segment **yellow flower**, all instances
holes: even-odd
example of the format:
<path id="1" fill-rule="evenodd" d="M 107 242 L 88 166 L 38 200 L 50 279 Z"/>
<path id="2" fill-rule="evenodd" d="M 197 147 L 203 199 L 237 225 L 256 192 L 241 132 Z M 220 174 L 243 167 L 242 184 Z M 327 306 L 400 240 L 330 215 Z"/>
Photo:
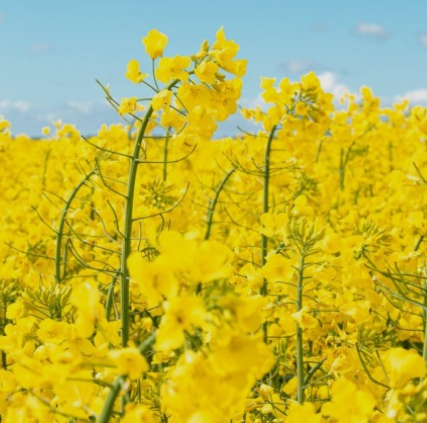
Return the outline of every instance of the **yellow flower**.
<path id="1" fill-rule="evenodd" d="M 171 350 L 181 347 L 184 341 L 184 331 L 192 331 L 192 326 L 203 326 L 207 314 L 204 307 L 202 299 L 198 297 L 181 296 L 164 303 L 165 314 L 162 319 L 160 327 L 158 330 L 156 341 L 156 350 Z"/>
<path id="2" fill-rule="evenodd" d="M 158 423 L 149 407 L 147 405 L 128 403 L 125 408 L 125 414 L 122 420 L 121 418 L 121 423 Z"/>
<path id="3" fill-rule="evenodd" d="M 412 378 L 423 377 L 426 375 L 426 364 L 423 358 L 414 350 L 407 350 L 400 347 L 389 349 L 385 354 L 386 369 L 390 387 L 394 389 L 402 389 Z"/>
<path id="4" fill-rule="evenodd" d="M 66 337 L 66 331 L 68 324 L 65 322 L 58 322 L 51 319 L 46 319 L 41 322 L 37 331 L 37 335 L 41 341 L 45 343 L 60 344 Z"/>
<path id="5" fill-rule="evenodd" d="M 137 104 L 137 97 L 133 97 L 129 98 L 122 98 L 119 106 L 118 111 L 121 115 L 123 115 L 134 112 L 136 110 Z"/>
<path id="6" fill-rule="evenodd" d="M 286 423 L 321 423 L 322 419 L 322 414 L 316 414 L 315 408 L 312 403 L 307 402 L 303 404 L 293 403 L 289 406 L 287 413 Z"/>
<path id="7" fill-rule="evenodd" d="M 50 128 L 46 126 L 42 128 L 42 134 L 45 135 L 49 135 L 50 133 Z"/>
<path id="8" fill-rule="evenodd" d="M 336 381 L 331 389 L 332 401 L 324 404 L 322 410 L 322 414 L 332 417 L 340 423 L 368 423 L 369 419 L 373 412 L 376 404 L 376 400 L 371 393 L 358 389 L 354 383 L 346 379 L 343 378 Z"/>
<path id="9" fill-rule="evenodd" d="M 155 59 L 163 54 L 163 51 L 166 46 L 168 42 L 168 37 L 164 34 L 155 29 L 153 29 L 148 32 L 147 36 L 142 39 L 142 42 L 145 47 L 146 53 L 153 59 Z"/>
<path id="10" fill-rule="evenodd" d="M 170 104 L 173 94 L 174 93 L 170 90 L 164 89 L 158 93 L 153 96 L 152 101 L 152 106 L 155 111 L 159 110 L 162 108 L 167 108 Z"/>
<path id="11" fill-rule="evenodd" d="M 306 329 L 312 329 L 318 326 L 319 324 L 317 319 L 313 317 L 312 316 L 308 311 L 309 311 L 307 307 L 303 307 L 302 309 L 297 312 L 293 313 L 291 316 L 298 324 L 301 328 Z"/>
<path id="12" fill-rule="evenodd" d="M 188 79 L 188 72 L 184 70 L 189 67 L 191 63 L 190 57 L 186 56 L 176 56 L 172 58 L 167 57 L 160 59 L 158 66 L 155 72 L 156 78 L 163 83 L 167 83 L 172 80 L 177 79 L 186 82 Z"/>
<path id="13" fill-rule="evenodd" d="M 209 84 L 214 84 L 216 80 L 216 73 L 218 72 L 219 68 L 219 67 L 216 63 L 204 61 L 195 69 L 195 73 L 197 77 L 198 77 L 200 81 Z"/>
<path id="14" fill-rule="evenodd" d="M 288 259 L 279 254 L 274 254 L 267 257 L 267 263 L 261 270 L 262 275 L 270 282 L 288 282 L 293 275 L 295 270 L 292 266 L 292 262 Z"/>
<path id="15" fill-rule="evenodd" d="M 1 114 L 0 119 L 0 132 L 6 130 L 6 129 L 10 129 L 11 125 L 9 121 L 5 120 L 3 116 Z"/>
<path id="16" fill-rule="evenodd" d="M 427 135 L 427 109 L 425 112 L 424 110 L 424 114 L 421 118 L 420 116 L 419 119 L 418 127 L 423 133 Z"/>
<path id="17" fill-rule="evenodd" d="M 144 372 L 148 371 L 149 367 L 147 361 L 141 354 L 137 348 L 133 347 L 128 347 L 118 350 L 113 350 L 109 352 L 109 357 L 117 367 L 118 373 L 122 375 L 127 375 L 131 379 L 138 379 Z"/>
<path id="18" fill-rule="evenodd" d="M 156 306 L 164 298 L 169 298 L 175 296 L 178 289 L 177 282 L 172 273 L 170 267 L 168 260 L 161 255 L 151 262 L 149 262 L 142 257 L 140 253 L 135 253 L 128 257 L 127 263 L 131 277 L 135 279 L 141 292 L 147 299 L 150 306 Z"/>
<path id="19" fill-rule="evenodd" d="M 142 73 L 140 69 L 140 65 L 138 61 L 134 59 L 133 59 L 128 62 L 126 73 L 125 75 L 128 79 L 134 83 L 140 83 L 142 82 L 144 78 L 148 77 L 148 74 Z"/>
<path id="20" fill-rule="evenodd" d="M 23 301 L 17 300 L 17 301 L 11 304 L 7 307 L 6 318 L 9 319 L 17 319 L 22 318 L 25 312 L 25 305 Z"/>

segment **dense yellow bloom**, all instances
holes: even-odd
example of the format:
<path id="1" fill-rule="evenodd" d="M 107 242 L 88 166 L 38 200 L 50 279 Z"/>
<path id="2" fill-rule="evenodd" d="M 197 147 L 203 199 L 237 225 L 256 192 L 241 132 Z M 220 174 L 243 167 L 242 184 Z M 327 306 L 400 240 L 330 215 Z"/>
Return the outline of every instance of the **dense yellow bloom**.
<path id="1" fill-rule="evenodd" d="M 128 404 L 125 410 L 125 415 L 121 422 L 124 423 L 157 423 L 158 421 L 153 414 L 149 407 L 145 405 L 139 405 L 133 406 L 132 404 Z"/>
<path id="2" fill-rule="evenodd" d="M 168 42 L 168 37 L 155 29 L 151 29 L 148 33 L 142 40 L 143 45 L 145 46 L 145 50 L 148 55 L 153 59 L 155 59 L 163 54 L 163 51 L 166 46 Z"/>
<path id="3" fill-rule="evenodd" d="M 200 298 L 194 297 L 188 297 L 182 296 L 164 303 L 165 314 L 162 320 L 162 323 L 158 331 L 156 343 L 156 349 L 161 351 L 165 350 L 167 351 L 181 347 L 184 341 L 184 332 L 187 331 L 191 333 L 193 327 L 199 326 L 203 326 L 207 317 L 207 314 Z"/>
<path id="4" fill-rule="evenodd" d="M 119 106 L 118 111 L 121 115 L 123 115 L 135 112 L 137 105 L 137 97 L 132 97 L 130 98 L 122 98 Z"/>
<path id="5" fill-rule="evenodd" d="M 4 116 L 1 115 L 0 118 L 0 132 L 5 130 L 6 129 L 10 129 L 11 127 L 11 126 L 10 122 L 4 119 Z"/>
<path id="6" fill-rule="evenodd" d="M 390 385 L 393 389 L 402 389 L 410 380 L 418 377 L 421 378 L 425 376 L 427 371 L 426 368 L 426 364 L 423 358 L 414 350 L 406 350 L 402 348 L 392 348 L 386 352 L 386 362 L 387 374 Z"/>
<path id="7" fill-rule="evenodd" d="M 164 89 L 158 93 L 153 96 L 152 105 L 153 109 L 156 111 L 161 109 L 162 108 L 167 108 L 170 104 L 173 94 L 172 90 L 168 90 Z"/>
<path id="8" fill-rule="evenodd" d="M 418 127 L 423 133 L 427 135 L 427 109 L 422 109 L 421 107 L 417 107 L 416 109 L 415 107 L 414 113 L 418 122 Z"/>
<path id="9" fill-rule="evenodd" d="M 195 74 L 199 79 L 202 82 L 204 82 L 208 84 L 214 84 L 216 80 L 216 73 L 218 72 L 219 68 L 220 67 L 216 64 L 217 63 L 204 61 L 195 69 Z"/>
<path id="10" fill-rule="evenodd" d="M 291 404 L 288 410 L 287 414 L 286 423 L 321 423 L 322 419 L 321 414 L 316 414 L 314 406 L 310 403 L 306 403 L 302 405 L 295 403 L 296 404 Z"/>
<path id="11" fill-rule="evenodd" d="M 335 419 L 339 422 L 346 423 L 368 423 L 369 419 L 373 412 L 376 402 L 375 398 L 368 392 L 358 389 L 355 384 L 345 379 L 340 379 L 332 386 L 332 401 L 324 405 L 322 409 L 322 414 L 333 417 Z"/>
<path id="12" fill-rule="evenodd" d="M 143 79 L 148 77 L 148 74 L 142 73 L 140 69 L 140 65 L 138 61 L 134 59 L 131 59 L 128 63 L 126 73 L 125 75 L 131 82 L 136 83 L 140 83 L 144 80 Z"/>
<path id="13" fill-rule="evenodd" d="M 0 117 L 0 164 L 2 168 L 0 204 L 0 418 L 1 422 L 98 421 L 195 423 L 242 422 L 384 423 L 426 421 L 427 389 L 425 356 L 425 315 L 427 244 L 427 192 L 426 109 L 403 102 L 385 109 L 369 87 L 362 87 L 360 96 L 345 94 L 337 107 L 315 73 L 304 74 L 300 80 L 262 78 L 260 97 L 266 104 L 243 109 L 241 115 L 259 125 L 252 133 L 244 132 L 212 141 L 218 125 L 237 111 L 247 62 L 237 57 L 239 44 L 227 39 L 221 27 L 212 46 L 207 40 L 194 55 L 161 58 L 150 80 L 117 107 L 121 114 L 138 113 L 133 123 L 104 125 L 87 140 L 72 123 L 55 121 L 52 132 L 36 142 L 26 135 L 13 135 L 9 122 Z M 145 50 L 153 59 L 162 56 L 168 38 L 154 29 L 144 39 Z M 131 59 L 125 76 L 137 85 L 145 78 L 136 59 Z M 117 104 L 108 85 L 103 90 L 111 104 Z"/>
<path id="14" fill-rule="evenodd" d="M 189 57 L 185 56 L 176 56 L 172 58 L 167 57 L 160 59 L 158 66 L 155 72 L 156 78 L 163 83 L 167 83 L 173 80 L 177 79 L 186 82 L 189 76 L 188 72 L 186 70 L 190 65 L 191 61 Z"/>
<path id="15" fill-rule="evenodd" d="M 128 347 L 118 350 L 113 350 L 109 352 L 109 356 L 114 364 L 117 366 L 117 370 L 119 374 L 126 375 L 131 379 L 136 379 L 141 377 L 142 373 L 147 371 L 149 368 L 148 364 L 146 360 L 141 354 L 137 348 Z"/>

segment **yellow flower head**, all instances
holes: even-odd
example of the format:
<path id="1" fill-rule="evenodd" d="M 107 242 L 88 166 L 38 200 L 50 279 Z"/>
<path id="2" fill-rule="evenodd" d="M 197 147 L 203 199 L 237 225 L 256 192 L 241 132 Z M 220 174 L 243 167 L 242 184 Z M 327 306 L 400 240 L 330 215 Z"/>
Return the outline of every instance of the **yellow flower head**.
<path id="1" fill-rule="evenodd" d="M 140 69 L 140 65 L 138 61 L 134 59 L 133 59 L 128 62 L 126 73 L 125 75 L 127 79 L 134 83 L 140 83 L 144 80 L 143 79 L 148 77 L 148 74 L 142 73 Z"/>
<path id="2" fill-rule="evenodd" d="M 170 90 L 164 89 L 158 93 L 153 96 L 152 102 L 152 106 L 155 111 L 159 110 L 162 108 L 167 108 L 170 104 L 172 98 L 173 92 Z"/>
<path id="3" fill-rule="evenodd" d="M 113 350 L 109 352 L 109 356 L 113 362 L 117 367 L 118 373 L 122 375 L 128 375 L 130 379 L 138 379 L 142 373 L 147 371 L 149 368 L 148 364 L 146 360 L 141 354 L 137 348 L 133 347 L 129 347 L 118 350 Z"/>
<path id="4" fill-rule="evenodd" d="M 123 115 L 134 112 L 136 110 L 137 102 L 137 97 L 134 97 L 130 98 L 122 98 L 119 106 L 118 111 L 121 115 Z"/>
<path id="5" fill-rule="evenodd" d="M 146 53 L 153 59 L 155 59 L 163 54 L 163 51 L 166 46 L 168 42 L 168 37 L 164 34 L 155 29 L 153 29 L 148 32 L 147 36 L 142 39 L 142 42 L 145 47 Z"/>
<path id="6" fill-rule="evenodd" d="M 184 82 L 188 80 L 188 73 L 184 70 L 189 67 L 191 62 L 190 58 L 187 56 L 178 56 L 172 57 L 166 57 L 161 59 L 155 73 L 158 80 L 164 83 L 167 83 L 172 80 L 178 79 Z"/>
<path id="7" fill-rule="evenodd" d="M 423 109 L 422 107 L 416 107 L 415 110 L 415 116 L 418 122 L 418 127 L 423 133 L 427 135 L 427 109 Z"/>
<path id="8" fill-rule="evenodd" d="M 216 74 L 219 70 L 219 66 L 215 63 L 211 62 L 205 62 L 207 61 L 203 62 L 196 68 L 195 73 L 201 82 L 204 82 L 208 84 L 214 84 L 216 80 Z"/>
<path id="9" fill-rule="evenodd" d="M 423 377 L 426 375 L 426 365 L 424 359 L 414 350 L 409 350 L 399 347 L 397 348 L 392 348 L 386 352 L 386 367 L 390 385 L 394 389 L 402 389 L 412 378 Z"/>

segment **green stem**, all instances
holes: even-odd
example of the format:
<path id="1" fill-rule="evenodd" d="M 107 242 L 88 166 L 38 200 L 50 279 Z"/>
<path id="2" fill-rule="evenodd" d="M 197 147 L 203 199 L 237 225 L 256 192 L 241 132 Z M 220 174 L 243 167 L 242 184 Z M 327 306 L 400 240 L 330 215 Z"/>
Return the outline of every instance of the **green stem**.
<path id="1" fill-rule="evenodd" d="M 126 379 L 124 375 L 119 375 L 116 379 L 111 386 L 111 389 L 105 403 L 100 415 L 96 423 L 108 423 L 110 419 L 114 406 L 116 400 L 122 387 L 125 380 Z M 148 350 L 154 341 L 155 336 L 156 335 L 152 334 L 144 341 L 139 345 L 139 350 L 142 355 Z"/>
<path id="2" fill-rule="evenodd" d="M 130 299 L 129 288 L 129 273 L 126 262 L 132 250 L 131 245 L 133 214 L 133 210 L 137 172 L 139 161 L 140 150 L 147 126 L 154 111 L 151 104 L 144 118 L 137 138 L 135 142 L 129 170 L 127 189 L 124 214 L 124 224 L 121 259 L 121 299 L 120 303 L 121 311 L 122 333 L 121 334 L 123 347 L 127 346 L 129 338 L 130 319 L 129 312 Z M 165 89 L 169 90 L 175 86 L 179 81 L 175 80 Z"/>
<path id="3" fill-rule="evenodd" d="M 95 169 L 86 175 L 84 179 L 75 187 L 70 196 L 66 202 L 62 212 L 57 233 L 56 245 L 55 256 L 55 279 L 57 283 L 61 283 L 61 249 L 63 237 L 64 228 L 68 211 L 69 211 L 71 204 L 78 192 L 86 183 L 95 172 Z"/>
<path id="4" fill-rule="evenodd" d="M 170 128 L 168 128 L 168 132 L 165 138 L 164 147 L 163 157 L 164 161 L 163 168 L 163 181 L 165 182 L 167 179 L 167 169 L 168 151 L 168 146 L 170 135 L 170 131 L 169 133 Z"/>
<path id="5" fill-rule="evenodd" d="M 274 134 L 276 130 L 276 126 L 274 126 L 272 130 L 268 139 L 265 152 L 264 169 L 263 178 L 264 176 L 263 199 L 263 204 L 262 213 L 264 214 L 269 212 L 269 196 L 270 174 L 270 163 L 271 149 L 272 143 L 274 139 Z M 264 235 L 262 235 L 261 240 L 261 264 L 263 267 L 266 263 L 266 261 L 268 246 L 268 238 Z M 267 282 L 265 279 L 263 286 L 261 290 L 262 295 L 267 295 Z"/>
<path id="6" fill-rule="evenodd" d="M 141 146 L 150 118 L 154 111 L 151 105 L 144 118 L 139 134 L 135 142 L 129 171 L 124 216 L 124 224 L 121 259 L 121 313 L 122 331 L 121 335 L 123 348 L 127 346 L 129 338 L 129 329 L 130 325 L 129 314 L 130 295 L 129 294 L 129 274 L 126 262 L 131 252 L 131 244 L 134 197 L 139 155 Z"/>
<path id="7" fill-rule="evenodd" d="M 111 317 L 111 311 L 113 306 L 114 298 L 114 289 L 116 281 L 116 276 L 119 276 L 121 272 L 119 268 L 117 272 L 114 276 L 113 274 L 108 291 L 105 310 L 105 315 L 107 320 L 110 321 Z"/>
<path id="8" fill-rule="evenodd" d="M 213 223 L 213 218 L 216 206 L 221 192 L 225 186 L 227 182 L 236 169 L 234 168 L 228 172 L 219 185 L 216 191 L 214 199 L 213 199 L 210 207 L 209 208 L 207 216 L 207 228 L 205 236 L 204 240 L 208 240 L 210 237 L 211 231 Z"/>
<path id="9" fill-rule="evenodd" d="M 418 250 L 421 245 L 423 241 L 425 236 L 423 235 L 421 235 L 418 240 L 414 248 L 414 251 L 418 251 Z"/>
<path id="10" fill-rule="evenodd" d="M 263 197 L 263 206 L 262 213 L 264 214 L 269 212 L 269 195 L 270 173 L 270 160 L 272 143 L 274 139 L 274 135 L 277 127 L 275 125 L 271 131 L 266 146 L 264 164 L 264 170 L 263 174 L 264 178 Z M 261 266 L 264 266 L 266 264 L 266 260 L 268 249 L 268 238 L 263 233 L 261 236 Z M 260 293 L 261 295 L 266 296 L 268 291 L 268 282 L 264 277 L 262 288 L 261 286 Z M 264 342 L 267 342 L 268 338 L 268 325 L 266 320 L 263 324 L 263 334 Z"/>
<path id="11" fill-rule="evenodd" d="M 296 339 L 297 355 L 296 359 L 297 371 L 297 399 L 300 404 L 304 404 L 304 387 L 305 383 L 304 378 L 304 362 L 303 339 L 303 331 L 300 325 L 297 323 Z M 304 271 L 305 257 L 304 253 L 301 257 L 298 271 L 297 290 L 297 311 L 300 311 L 303 307 L 303 291 Z"/>

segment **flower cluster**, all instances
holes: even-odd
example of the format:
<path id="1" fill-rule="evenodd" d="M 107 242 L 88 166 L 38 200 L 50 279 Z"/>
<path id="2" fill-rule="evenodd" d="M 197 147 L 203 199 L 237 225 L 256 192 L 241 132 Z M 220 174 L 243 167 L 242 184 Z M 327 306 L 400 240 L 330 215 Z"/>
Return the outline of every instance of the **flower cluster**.
<path id="1" fill-rule="evenodd" d="M 0 117 L 0 161 L 3 171 L 0 201 L 0 414 L 2 423 L 80 422 L 217 423 L 357 423 L 427 422 L 427 149 L 427 110 L 402 103 L 384 109 L 369 88 L 363 87 L 358 95 L 345 95 L 337 109 L 332 95 L 324 91 L 314 72 L 296 81 L 261 78 L 263 107 L 240 109 L 243 117 L 258 125 L 256 133 L 243 132 L 228 138 L 212 140 L 218 124 L 236 112 L 247 61 L 238 58 L 239 45 L 226 37 L 221 27 L 212 44 L 205 40 L 195 55 L 166 57 L 167 36 L 153 29 L 141 40 L 152 66 L 151 75 L 141 60 L 131 59 L 123 73 L 135 89 L 135 97 L 115 99 L 110 88 L 99 83 L 107 99 L 126 123 L 101 127 L 96 135 L 85 139 L 73 125 L 57 122 L 41 131 L 45 136 L 37 142 L 24 135 L 13 136 L 10 122 Z"/>

